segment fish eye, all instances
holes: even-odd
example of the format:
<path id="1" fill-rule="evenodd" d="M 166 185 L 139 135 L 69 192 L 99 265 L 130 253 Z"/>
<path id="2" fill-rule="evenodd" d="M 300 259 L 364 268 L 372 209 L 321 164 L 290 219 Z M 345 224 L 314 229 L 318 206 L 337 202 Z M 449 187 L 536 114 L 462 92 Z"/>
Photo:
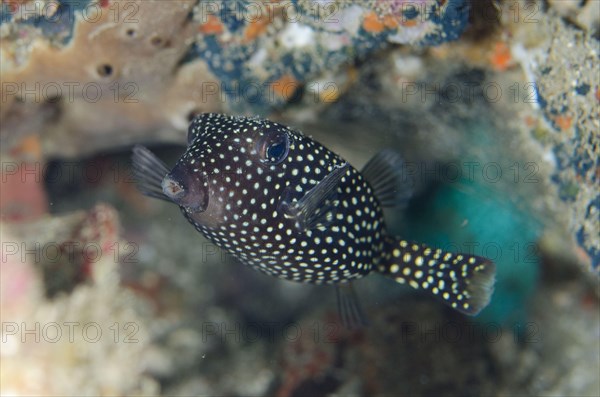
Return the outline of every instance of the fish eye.
<path id="1" fill-rule="evenodd" d="M 263 161 L 270 164 L 276 165 L 280 163 L 287 157 L 289 150 L 289 142 L 287 134 L 283 133 L 278 135 L 274 137 L 264 144 L 263 148 Z"/>

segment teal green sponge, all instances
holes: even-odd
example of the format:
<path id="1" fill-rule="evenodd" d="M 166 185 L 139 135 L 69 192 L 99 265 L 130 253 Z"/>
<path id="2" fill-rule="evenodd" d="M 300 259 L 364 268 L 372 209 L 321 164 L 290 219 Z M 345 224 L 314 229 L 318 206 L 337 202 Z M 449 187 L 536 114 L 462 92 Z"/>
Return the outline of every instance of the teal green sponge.
<path id="1" fill-rule="evenodd" d="M 519 208 L 511 201 L 510 192 L 493 190 L 486 185 L 472 181 L 462 180 L 458 183 L 437 186 L 414 200 L 407 210 L 406 223 L 402 226 L 404 238 L 423 241 L 447 250 L 465 252 L 488 257 L 496 263 L 497 270 L 495 291 L 489 306 L 481 312 L 479 319 L 483 321 L 495 321 L 505 324 L 515 321 L 523 321 L 526 315 L 527 300 L 535 289 L 537 284 L 540 260 L 537 249 L 537 241 L 541 227 L 540 223 L 529 213 Z"/>

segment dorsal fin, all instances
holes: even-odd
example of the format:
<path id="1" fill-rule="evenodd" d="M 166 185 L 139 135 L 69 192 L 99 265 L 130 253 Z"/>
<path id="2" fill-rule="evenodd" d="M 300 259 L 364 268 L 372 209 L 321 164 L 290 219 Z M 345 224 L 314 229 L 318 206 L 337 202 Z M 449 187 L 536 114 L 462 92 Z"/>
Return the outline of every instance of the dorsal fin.
<path id="1" fill-rule="evenodd" d="M 364 167 L 361 174 L 373 189 L 375 195 L 383 207 L 387 207 L 404 206 L 411 197 L 414 190 L 412 179 L 404 173 L 405 170 L 403 158 L 396 152 L 390 149 L 384 149 L 376 154 Z"/>

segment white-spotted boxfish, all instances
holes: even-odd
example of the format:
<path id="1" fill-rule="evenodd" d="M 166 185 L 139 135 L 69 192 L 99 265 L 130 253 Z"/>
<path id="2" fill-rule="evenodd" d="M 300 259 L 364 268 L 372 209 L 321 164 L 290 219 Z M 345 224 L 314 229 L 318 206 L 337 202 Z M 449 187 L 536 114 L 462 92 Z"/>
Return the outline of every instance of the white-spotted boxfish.
<path id="1" fill-rule="evenodd" d="M 243 263 L 270 275 L 294 281 L 321 284 L 346 283 L 374 272 L 387 276 L 402 284 L 427 291 L 461 312 L 474 316 L 487 305 L 493 290 L 495 264 L 483 257 L 446 251 L 390 236 L 386 230 L 382 207 L 394 205 L 404 194 L 398 178 L 402 162 L 399 156 L 390 150 L 381 151 L 359 172 L 343 159 L 301 132 L 268 120 L 215 114 L 204 114 L 195 118 L 188 129 L 188 148 L 171 171 L 145 147 L 135 146 L 133 157 L 134 173 L 144 194 L 178 204 L 184 215 L 200 233 Z"/>

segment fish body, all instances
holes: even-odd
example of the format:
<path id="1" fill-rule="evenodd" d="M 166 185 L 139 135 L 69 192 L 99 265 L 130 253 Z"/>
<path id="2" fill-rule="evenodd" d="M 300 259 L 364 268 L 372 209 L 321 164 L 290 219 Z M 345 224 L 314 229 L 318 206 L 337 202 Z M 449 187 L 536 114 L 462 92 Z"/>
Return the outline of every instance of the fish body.
<path id="1" fill-rule="evenodd" d="M 169 169 L 144 147 L 134 148 L 134 170 L 143 194 L 177 203 L 187 220 L 204 236 L 242 262 L 267 274 L 292 281 L 320 284 L 346 283 L 375 271 L 416 288 L 427 290 L 458 310 L 468 314 L 476 314 L 488 303 L 492 292 L 495 268 L 492 262 L 482 257 L 452 253 L 396 238 L 387 234 L 382 208 L 401 199 L 403 192 L 397 181 L 399 158 L 387 150 L 378 155 L 360 172 L 340 157 L 301 132 L 268 120 L 203 113 L 192 121 L 188 133 L 188 147 L 173 169 Z"/>

